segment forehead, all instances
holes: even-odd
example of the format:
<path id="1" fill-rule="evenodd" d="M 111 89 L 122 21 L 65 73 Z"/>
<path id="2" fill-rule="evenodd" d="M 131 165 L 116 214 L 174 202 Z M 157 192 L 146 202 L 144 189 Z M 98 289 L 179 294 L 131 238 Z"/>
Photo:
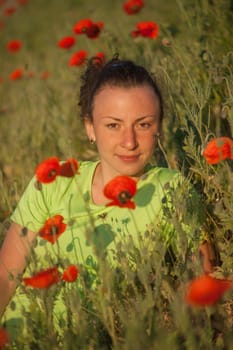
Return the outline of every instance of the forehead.
<path id="1" fill-rule="evenodd" d="M 97 93 L 94 98 L 93 105 L 93 112 L 96 110 L 106 108 L 113 108 L 117 110 L 119 108 L 138 108 L 139 110 L 144 109 L 150 109 L 154 110 L 159 108 L 159 99 L 152 87 L 148 85 L 140 85 L 128 87 L 122 86 L 118 86 L 106 85 L 100 89 Z"/>
<path id="2" fill-rule="evenodd" d="M 142 85 L 131 87 L 127 87 L 111 86 L 107 85 L 100 90 L 96 95 L 93 102 L 93 107 L 92 111 L 94 120 L 97 121 L 97 119 L 108 116 L 116 118 L 133 120 L 149 115 L 157 116 L 159 119 L 160 111 L 160 107 L 159 100 L 153 89 L 148 85 Z"/>

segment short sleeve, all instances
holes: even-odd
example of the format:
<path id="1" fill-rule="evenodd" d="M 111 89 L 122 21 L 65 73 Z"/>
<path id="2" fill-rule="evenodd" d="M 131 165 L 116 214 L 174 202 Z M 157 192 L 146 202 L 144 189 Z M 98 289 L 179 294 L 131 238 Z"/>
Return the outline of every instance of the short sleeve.
<path id="1" fill-rule="evenodd" d="M 40 185 L 44 187 L 42 188 L 39 187 L 35 177 L 33 177 L 23 194 L 16 208 L 11 216 L 11 220 L 16 223 L 22 226 L 22 227 L 26 227 L 33 232 L 37 232 L 43 225 L 48 216 L 49 212 L 46 193 L 46 185 Z"/>

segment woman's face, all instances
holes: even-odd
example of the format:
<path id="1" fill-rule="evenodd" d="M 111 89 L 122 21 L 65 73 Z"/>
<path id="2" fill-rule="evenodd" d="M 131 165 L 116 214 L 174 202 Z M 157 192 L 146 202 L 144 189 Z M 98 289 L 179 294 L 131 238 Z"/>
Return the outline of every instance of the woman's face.
<path id="1" fill-rule="evenodd" d="M 127 88 L 123 87 L 106 86 L 98 92 L 94 98 L 93 109 L 93 120 L 86 118 L 85 123 L 88 138 L 96 141 L 96 143 L 100 158 L 102 175 L 105 182 L 118 175 L 125 175 L 133 177 L 138 177 L 143 174 L 144 168 L 153 154 L 156 140 L 156 135 L 159 130 L 160 111 L 159 100 L 152 88 L 147 85 Z"/>

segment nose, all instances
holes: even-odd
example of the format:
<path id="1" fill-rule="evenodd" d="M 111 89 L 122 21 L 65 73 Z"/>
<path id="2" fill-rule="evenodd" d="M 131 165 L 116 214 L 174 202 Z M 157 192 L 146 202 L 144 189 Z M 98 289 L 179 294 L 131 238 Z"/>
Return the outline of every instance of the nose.
<path id="1" fill-rule="evenodd" d="M 122 146 L 128 150 L 134 150 L 138 145 L 137 137 L 135 129 L 132 127 L 128 127 L 123 131 L 122 138 L 122 143 L 121 141 Z"/>

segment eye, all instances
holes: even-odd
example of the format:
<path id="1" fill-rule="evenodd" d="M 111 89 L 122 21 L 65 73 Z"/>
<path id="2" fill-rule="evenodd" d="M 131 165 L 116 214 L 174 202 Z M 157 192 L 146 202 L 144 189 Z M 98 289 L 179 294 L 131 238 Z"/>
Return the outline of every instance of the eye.
<path id="1" fill-rule="evenodd" d="M 151 123 L 147 122 L 142 122 L 138 124 L 138 128 L 143 129 L 149 129 L 151 127 Z"/>
<path id="2" fill-rule="evenodd" d="M 105 126 L 109 129 L 118 129 L 119 128 L 119 124 L 117 123 L 110 123 Z"/>

